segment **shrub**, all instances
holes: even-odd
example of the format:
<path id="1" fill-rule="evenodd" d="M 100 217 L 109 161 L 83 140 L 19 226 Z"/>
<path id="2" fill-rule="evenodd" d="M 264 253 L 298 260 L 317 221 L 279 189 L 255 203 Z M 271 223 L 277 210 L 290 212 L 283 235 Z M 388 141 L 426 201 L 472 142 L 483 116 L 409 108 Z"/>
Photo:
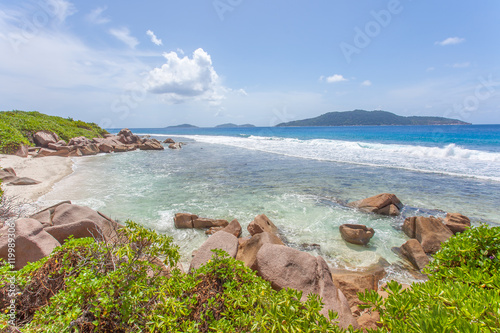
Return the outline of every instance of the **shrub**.
<path id="1" fill-rule="evenodd" d="M 381 312 L 381 321 L 387 330 L 397 332 L 500 332 L 500 277 L 498 273 L 500 269 L 500 227 L 488 227 L 483 225 L 479 227 L 472 227 L 463 233 L 455 235 L 442 245 L 442 249 L 434 255 L 434 259 L 424 271 L 430 276 L 427 282 L 413 284 L 411 289 L 402 290 L 402 286 L 395 282 L 388 283 L 389 296 L 385 301 L 373 290 L 360 295 L 360 299 L 368 303 L 367 307 L 371 307 Z"/>
<path id="2" fill-rule="evenodd" d="M 38 131 L 45 130 L 52 131 L 59 135 L 62 139 L 67 141 L 73 137 L 84 136 L 88 138 L 101 137 L 108 132 L 94 123 L 87 123 L 79 120 L 75 121 L 70 118 L 64 118 L 46 115 L 38 112 L 27 112 L 14 110 L 14 111 L 0 112 L 0 153 L 12 153 L 22 144 L 29 145 L 33 143 L 33 134 Z"/>
<path id="3" fill-rule="evenodd" d="M 222 251 L 215 251 L 213 259 L 193 273 L 186 274 L 175 268 L 179 256 L 178 251 L 171 238 L 143 228 L 127 220 L 127 227 L 119 231 L 126 242 L 113 244 L 86 239 L 70 240 L 54 251 L 51 256 L 29 265 L 16 273 L 20 293 L 16 298 L 16 308 L 22 332 L 252 332 L 345 332 L 332 321 L 319 314 L 322 304 L 318 298 L 312 296 L 304 303 L 300 303 L 301 293 L 294 290 L 282 290 L 278 292 L 241 262 L 229 257 Z M 6 267 L 0 267 L 0 294 L 6 286 L 5 276 L 10 273 Z M 157 256 L 161 256 L 168 269 L 158 266 Z M 0 329 L 5 328 L 5 316 L 0 315 Z M 2 314 L 5 307 L 0 304 Z"/>

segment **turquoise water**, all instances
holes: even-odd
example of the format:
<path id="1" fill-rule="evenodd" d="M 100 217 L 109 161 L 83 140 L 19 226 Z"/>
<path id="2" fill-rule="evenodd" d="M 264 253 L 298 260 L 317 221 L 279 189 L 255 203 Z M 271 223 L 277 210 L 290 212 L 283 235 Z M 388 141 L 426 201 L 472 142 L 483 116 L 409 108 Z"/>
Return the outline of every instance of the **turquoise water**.
<path id="1" fill-rule="evenodd" d="M 332 267 L 359 269 L 375 264 L 383 258 L 390 264 L 388 277 L 407 282 L 415 279 L 403 268 L 403 263 L 390 249 L 405 242 L 407 238 L 400 230 L 404 217 L 417 214 L 443 216 L 448 212 L 459 212 L 472 218 L 475 223 L 500 224 L 497 208 L 500 195 L 500 163 L 499 140 L 500 126 L 453 126 L 421 127 L 269 128 L 208 129 L 132 129 L 134 133 L 149 134 L 161 139 L 168 136 L 187 143 L 182 150 L 144 151 L 94 156 L 76 159 L 75 172 L 55 186 L 54 190 L 41 199 L 46 204 L 65 199 L 97 209 L 121 221 L 132 219 L 144 225 L 173 236 L 179 246 L 185 262 L 189 262 L 191 253 L 207 238 L 201 230 L 175 230 L 172 217 L 178 212 L 189 212 L 202 216 L 231 220 L 236 217 L 245 228 L 256 215 L 264 213 L 284 232 L 291 246 L 315 243 L 322 247 L 313 253 L 322 255 Z M 402 217 L 392 218 L 365 214 L 346 208 L 343 203 L 384 192 L 395 193 L 406 205 Z M 345 244 L 337 228 L 344 223 L 366 224 L 377 231 L 367 247 Z"/>

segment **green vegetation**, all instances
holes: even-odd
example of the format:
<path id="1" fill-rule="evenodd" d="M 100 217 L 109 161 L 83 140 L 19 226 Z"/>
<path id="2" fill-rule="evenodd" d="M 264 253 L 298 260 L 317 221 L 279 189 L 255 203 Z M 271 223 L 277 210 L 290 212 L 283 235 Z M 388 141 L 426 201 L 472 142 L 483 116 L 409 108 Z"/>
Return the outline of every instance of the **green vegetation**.
<path id="1" fill-rule="evenodd" d="M 0 153 L 12 153 L 16 151 L 20 144 L 33 145 L 33 133 L 44 130 L 51 131 L 59 135 L 60 138 L 67 141 L 73 137 L 84 136 L 88 138 L 101 137 L 108 132 L 93 123 L 87 123 L 79 120 L 75 121 L 70 118 L 67 119 L 55 116 L 46 115 L 35 111 L 31 112 L 19 111 L 8 111 L 0 112 Z"/>
<path id="2" fill-rule="evenodd" d="M 164 255 L 164 263 L 170 267 L 175 267 L 179 254 L 171 238 L 143 228 L 130 221 L 120 232 L 126 242 L 114 245 L 87 239 L 70 240 L 48 257 L 27 266 L 18 272 L 11 272 L 7 265 L 0 268 L 0 330 L 6 327 L 8 318 L 6 313 L 8 277 L 14 273 L 20 290 L 16 298 L 17 323 L 23 332 L 253 332 L 345 332 L 336 326 L 333 321 L 319 314 L 322 305 L 316 297 L 310 297 L 306 303 L 300 303 L 301 293 L 294 290 L 282 290 L 278 292 L 241 262 L 229 257 L 223 251 L 215 251 L 213 259 L 192 274 L 186 274 L 175 268 L 168 270 L 159 267 L 154 258 L 160 255 Z"/>
<path id="3" fill-rule="evenodd" d="M 435 254 L 434 261 L 427 266 L 426 271 L 430 279 L 424 283 L 413 284 L 411 289 L 402 290 L 402 286 L 395 282 L 388 283 L 389 296 L 385 301 L 375 292 L 366 292 L 362 298 L 381 313 L 381 319 L 387 330 L 395 332 L 500 332 L 500 227 L 488 227 L 484 225 L 478 228 L 473 227 L 464 232 L 453 237 L 443 245 L 442 250 Z"/>
<path id="4" fill-rule="evenodd" d="M 353 330 L 342 330 L 335 325 L 335 315 L 331 312 L 328 319 L 318 313 L 322 306 L 319 298 L 310 296 L 306 303 L 300 303 L 301 293 L 294 290 L 282 290 L 278 292 L 251 270 L 222 251 L 215 250 L 212 260 L 193 273 L 187 274 L 175 268 L 179 258 L 178 249 L 170 238 L 128 221 L 126 227 L 119 231 L 123 241 L 117 244 L 97 242 L 90 238 L 70 240 L 53 252 L 51 256 L 28 265 L 18 272 L 14 272 L 0 261 L 0 331 L 7 329 L 9 277 L 15 276 L 19 292 L 15 295 L 17 324 L 22 332 L 362 332 Z M 366 307 L 380 312 L 384 327 L 368 332 L 500 332 L 500 227 L 481 226 L 452 237 L 435 256 L 435 260 L 425 269 L 429 277 L 429 282 L 413 284 L 411 289 L 402 290 L 402 286 L 395 282 L 388 283 L 389 298 L 383 300 L 374 290 L 359 295 L 367 303 Z M 158 265 L 159 256 L 167 267 Z"/>
<path id="5" fill-rule="evenodd" d="M 354 110 L 355 111 L 335 112 L 330 112 L 314 118 L 294 121 L 278 124 L 279 127 L 296 126 L 367 126 L 390 125 L 462 125 L 469 124 L 459 120 L 440 117 L 419 117 L 415 116 L 409 117 L 400 116 L 386 111 L 376 111 Z"/>

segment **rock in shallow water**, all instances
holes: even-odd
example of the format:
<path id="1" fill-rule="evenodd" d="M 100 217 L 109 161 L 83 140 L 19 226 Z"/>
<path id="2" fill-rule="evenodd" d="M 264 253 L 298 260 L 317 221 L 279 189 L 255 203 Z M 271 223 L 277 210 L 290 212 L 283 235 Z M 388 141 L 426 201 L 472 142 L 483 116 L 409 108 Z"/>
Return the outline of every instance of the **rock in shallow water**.
<path id="1" fill-rule="evenodd" d="M 344 224 L 339 227 L 339 229 L 342 237 L 345 241 L 353 244 L 362 245 L 366 245 L 374 235 L 375 232 L 374 229 L 367 227 L 364 225 Z"/>

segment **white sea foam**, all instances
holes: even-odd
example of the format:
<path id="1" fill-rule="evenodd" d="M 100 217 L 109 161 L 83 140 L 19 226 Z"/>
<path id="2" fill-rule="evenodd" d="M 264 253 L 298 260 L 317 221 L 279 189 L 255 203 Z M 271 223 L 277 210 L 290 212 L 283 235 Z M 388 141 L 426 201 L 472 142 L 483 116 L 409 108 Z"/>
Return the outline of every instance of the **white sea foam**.
<path id="1" fill-rule="evenodd" d="M 177 135 L 200 142 L 225 145 L 283 155 L 301 158 L 365 165 L 379 167 L 389 167 L 421 172 L 427 172 L 444 174 L 461 177 L 470 177 L 500 182 L 500 153 L 482 151 L 463 148 L 451 143 L 444 147 L 431 147 L 395 144 L 388 144 L 321 139 L 303 140 L 288 138 L 255 136 L 245 137 L 211 136 L 199 135 Z"/>

